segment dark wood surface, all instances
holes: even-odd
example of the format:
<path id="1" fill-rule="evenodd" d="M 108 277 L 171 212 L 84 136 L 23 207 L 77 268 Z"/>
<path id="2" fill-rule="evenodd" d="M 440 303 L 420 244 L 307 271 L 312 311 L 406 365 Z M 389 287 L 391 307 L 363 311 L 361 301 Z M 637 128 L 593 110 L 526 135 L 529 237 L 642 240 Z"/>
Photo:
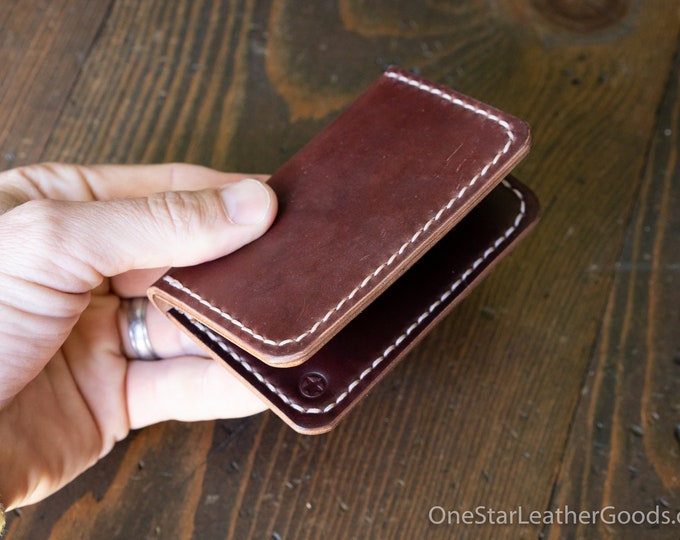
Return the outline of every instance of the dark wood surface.
<path id="1" fill-rule="evenodd" d="M 45 502 L 10 514 L 8 539 L 46 538 L 678 538 L 678 526 L 595 524 L 433 525 L 427 515 L 433 505 L 460 512 L 483 506 L 500 512 L 597 511 L 610 505 L 624 512 L 680 511 L 680 250 L 680 20 L 677 4 L 663 0 L 510 0 L 506 1 L 388 0 L 146 0 L 3 0 L 0 4 L 0 168 L 46 160 L 125 163 L 183 161 L 248 172 L 271 172 L 325 125 L 389 64 L 396 63 L 527 119 L 533 128 L 534 149 L 515 172 L 540 195 L 544 217 L 537 230 L 410 354 L 336 430 L 319 437 L 297 435 L 270 413 L 242 420 L 192 424 L 168 423 L 136 432 L 85 475 Z"/>

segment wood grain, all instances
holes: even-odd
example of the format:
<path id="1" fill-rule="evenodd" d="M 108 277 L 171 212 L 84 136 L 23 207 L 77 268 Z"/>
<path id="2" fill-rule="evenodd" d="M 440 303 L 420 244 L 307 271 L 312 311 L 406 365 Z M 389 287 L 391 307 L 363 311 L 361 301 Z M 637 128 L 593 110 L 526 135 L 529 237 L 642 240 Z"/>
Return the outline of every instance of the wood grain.
<path id="1" fill-rule="evenodd" d="M 680 220 L 676 210 L 680 201 L 680 166 L 678 159 L 680 124 L 680 56 L 676 56 L 675 65 L 668 80 L 666 93 L 657 117 L 657 123 L 634 213 L 620 259 L 615 266 L 615 282 L 608 301 L 601 331 L 571 435 L 567 454 L 558 482 L 554 505 L 596 509 L 611 506 L 625 515 L 634 511 L 653 512 L 651 523 L 644 528 L 645 538 L 677 538 L 677 527 L 654 527 L 652 523 L 663 518 L 655 512 L 668 512 L 667 519 L 677 520 L 680 507 L 680 433 L 677 428 L 680 417 L 680 322 L 678 278 Z M 594 529 L 571 523 L 567 526 L 550 528 L 550 537 L 611 538 L 639 538 L 640 527 L 604 523 Z"/>
<path id="2" fill-rule="evenodd" d="M 2 1 L 0 9 L 0 64 L 2 71 L 0 78 L 0 170 L 39 160 L 55 123 L 70 93 L 111 2 L 102 0 L 91 2 L 84 0 L 58 0 L 47 2 L 24 2 L 16 0 Z"/>
<path id="3" fill-rule="evenodd" d="M 97 46 L 92 52 L 83 77 L 76 88 L 45 153 L 47 159 L 57 158 L 80 162 L 160 162 L 173 160 L 197 162 L 223 168 L 228 157 L 228 147 L 243 113 L 244 89 L 246 75 L 244 61 L 248 48 L 245 40 L 251 30 L 253 0 L 235 2 L 150 2 L 138 3 L 116 2 Z"/>
<path id="4" fill-rule="evenodd" d="M 428 512 L 433 505 L 461 511 L 482 505 L 500 510 L 542 511 L 568 503 L 585 510 L 611 499 L 641 509 L 657 496 L 674 508 L 678 450 L 668 438 L 676 421 L 677 366 L 667 359 L 677 355 L 674 248 L 679 240 L 675 212 L 677 101 L 669 76 L 680 30 L 677 8 L 668 2 L 615 1 L 581 2 L 363 0 L 118 1 L 114 1 L 95 43 L 82 41 L 88 56 L 38 158 L 84 162 L 189 161 L 226 169 L 269 173 L 326 124 L 389 63 L 397 63 L 527 119 L 533 128 L 534 149 L 517 174 L 537 191 L 545 209 L 539 229 L 450 316 L 334 432 L 314 438 L 294 434 L 270 413 L 247 419 L 189 425 L 169 423 L 136 433 L 94 468 L 50 500 L 12 516 L 8 538 L 475 538 L 598 537 L 604 528 L 573 529 L 533 525 L 456 527 L 429 523 Z M 638 467 L 638 490 L 628 486 L 629 464 Z M 631 425 L 641 426 L 643 437 L 631 432 Z M 27 88 L 17 80 L 16 96 Z"/>

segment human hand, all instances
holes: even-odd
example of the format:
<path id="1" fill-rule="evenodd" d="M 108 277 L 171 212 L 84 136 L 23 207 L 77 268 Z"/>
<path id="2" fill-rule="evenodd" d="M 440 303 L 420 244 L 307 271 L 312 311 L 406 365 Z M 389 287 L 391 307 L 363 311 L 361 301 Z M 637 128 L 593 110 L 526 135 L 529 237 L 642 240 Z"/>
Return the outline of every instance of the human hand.
<path id="1" fill-rule="evenodd" d="M 265 406 L 216 362 L 199 357 L 200 349 L 152 307 L 146 312 L 149 337 L 159 360 L 151 362 L 126 358 L 121 336 L 127 333 L 125 317 L 121 316 L 121 299 L 144 296 L 147 287 L 170 266 L 192 265 L 227 254 L 260 236 L 273 221 L 277 207 L 274 193 L 261 182 L 192 165 L 120 166 L 81 167 L 68 165 L 47 164 L 0 172 L 0 408 L 0 501 L 9 509 L 40 501 L 90 467 L 133 429 L 170 419 L 195 420 L 246 416 L 264 410 Z"/>

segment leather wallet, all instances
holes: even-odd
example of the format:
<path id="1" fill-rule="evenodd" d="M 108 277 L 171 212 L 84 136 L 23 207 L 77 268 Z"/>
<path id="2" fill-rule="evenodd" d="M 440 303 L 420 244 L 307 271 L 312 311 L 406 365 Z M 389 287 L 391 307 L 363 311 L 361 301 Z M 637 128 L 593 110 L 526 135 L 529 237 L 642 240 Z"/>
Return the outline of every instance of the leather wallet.
<path id="1" fill-rule="evenodd" d="M 538 202 L 532 192 L 507 174 L 529 152 L 530 132 L 525 122 L 492 107 L 398 69 L 389 69 L 334 121 L 286 163 L 269 180 L 279 199 L 279 214 L 266 235 L 228 256 L 192 267 L 173 268 L 149 289 L 150 300 L 252 389 L 288 424 L 303 433 L 320 433 L 331 429 L 489 270 L 531 228 L 539 214 Z"/>

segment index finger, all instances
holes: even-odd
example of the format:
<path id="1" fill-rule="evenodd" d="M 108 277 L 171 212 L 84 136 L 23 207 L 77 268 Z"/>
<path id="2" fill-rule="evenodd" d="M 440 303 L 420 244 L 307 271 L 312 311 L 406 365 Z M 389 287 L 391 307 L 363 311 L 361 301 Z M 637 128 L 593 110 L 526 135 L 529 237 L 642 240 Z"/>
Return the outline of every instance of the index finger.
<path id="1" fill-rule="evenodd" d="M 266 181 L 268 175 L 258 175 L 220 172 L 203 166 L 177 163 L 152 165 L 103 165 L 83 166 L 71 164 L 45 163 L 13 169 L 0 173 L 0 213 L 27 200 L 45 198 L 72 201 L 86 201 L 141 197 L 158 192 L 184 190 L 193 190 L 211 187 L 216 187 L 248 177 Z"/>

